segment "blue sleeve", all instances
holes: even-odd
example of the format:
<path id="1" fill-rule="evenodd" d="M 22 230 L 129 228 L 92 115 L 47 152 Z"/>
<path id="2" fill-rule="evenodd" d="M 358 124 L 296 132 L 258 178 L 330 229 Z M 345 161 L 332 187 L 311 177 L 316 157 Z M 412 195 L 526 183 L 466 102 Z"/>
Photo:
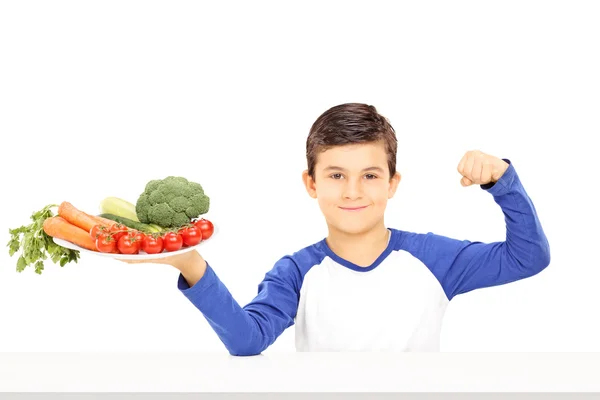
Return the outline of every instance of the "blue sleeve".
<path id="1" fill-rule="evenodd" d="M 286 256 L 279 260 L 273 268 L 268 272 L 258 288 L 258 294 L 250 303 L 243 307 L 239 305 L 212 268 L 208 264 L 205 275 L 191 288 L 181 274 L 177 286 L 182 292 L 201 312 L 224 344 L 230 354 L 238 356 L 254 355 L 259 354 L 272 344 L 285 329 L 293 325 L 298 306 L 300 289 L 302 282 L 302 275 L 297 265 L 291 257 Z"/>
<path id="2" fill-rule="evenodd" d="M 492 195 L 495 201 L 501 208 L 505 218 L 506 230 L 506 241 L 489 243 L 473 242 L 466 240 L 458 240 L 431 233 L 415 235 L 414 240 L 408 242 L 409 250 L 424 262 L 440 282 L 448 298 L 480 288 L 495 286 L 530 277 L 540 272 L 550 264 L 550 251 L 549 244 L 538 218 L 535 207 L 525 191 L 513 166 L 509 160 L 505 159 L 510 165 L 501 178 L 493 184 L 480 186 Z"/>

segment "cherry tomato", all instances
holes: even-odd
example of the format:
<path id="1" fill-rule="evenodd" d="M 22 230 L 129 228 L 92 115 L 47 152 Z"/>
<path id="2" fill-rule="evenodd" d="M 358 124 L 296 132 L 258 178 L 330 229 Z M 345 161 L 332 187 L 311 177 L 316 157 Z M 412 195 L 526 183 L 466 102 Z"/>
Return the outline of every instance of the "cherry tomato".
<path id="1" fill-rule="evenodd" d="M 143 240 L 146 236 L 144 233 L 136 230 L 131 230 L 126 234 L 130 237 L 133 238 L 141 244 Z"/>
<path id="2" fill-rule="evenodd" d="M 202 240 L 206 240 L 210 238 L 214 232 L 214 226 L 211 221 L 208 220 L 203 218 L 194 223 L 195 226 L 199 228 L 202 234 Z"/>
<path id="3" fill-rule="evenodd" d="M 107 233 L 110 231 L 105 226 L 98 224 L 99 225 L 94 225 L 90 230 L 90 235 L 95 241 L 99 236 L 100 234 L 105 232 Z"/>
<path id="4" fill-rule="evenodd" d="M 168 232 L 168 233 L 164 235 L 163 240 L 164 249 L 168 252 L 176 251 L 180 249 L 182 249 L 181 248 L 183 244 L 183 240 L 182 235 L 179 234 L 175 232 Z"/>
<path id="5" fill-rule="evenodd" d="M 140 248 L 142 244 L 134 237 L 128 236 L 130 235 L 125 235 L 120 238 L 117 243 L 117 247 L 120 253 L 125 254 L 135 254 L 139 253 Z"/>
<path id="6" fill-rule="evenodd" d="M 115 253 L 117 250 L 117 244 L 113 237 L 109 233 L 105 232 L 100 234 L 96 240 L 96 247 L 100 252 L 107 253 Z"/>
<path id="7" fill-rule="evenodd" d="M 116 223 L 110 228 L 110 232 L 112 233 L 115 240 L 117 244 L 121 237 L 125 236 L 127 234 L 128 228 L 120 223 Z"/>
<path id="8" fill-rule="evenodd" d="M 193 226 L 182 229 L 180 232 L 183 240 L 183 244 L 186 246 L 193 246 L 199 244 L 203 239 L 201 230 L 197 226 Z"/>
<path id="9" fill-rule="evenodd" d="M 142 245 L 141 249 L 145 252 L 149 254 L 154 254 L 159 253 L 163 251 L 163 240 L 160 236 L 156 237 L 152 236 L 145 236 L 142 241 Z"/>

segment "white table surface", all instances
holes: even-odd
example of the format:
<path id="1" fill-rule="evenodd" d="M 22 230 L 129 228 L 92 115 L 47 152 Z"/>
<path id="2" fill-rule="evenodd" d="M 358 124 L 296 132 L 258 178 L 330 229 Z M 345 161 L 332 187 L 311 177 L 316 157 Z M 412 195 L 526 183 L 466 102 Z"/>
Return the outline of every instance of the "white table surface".
<path id="1" fill-rule="evenodd" d="M 600 353 L 334 353 L 275 353 L 249 357 L 233 357 L 226 354 L 192 353 L 0 353 L 0 391 L 56 391 L 61 392 L 84 391 L 177 391 L 392 391 L 600 391 Z"/>

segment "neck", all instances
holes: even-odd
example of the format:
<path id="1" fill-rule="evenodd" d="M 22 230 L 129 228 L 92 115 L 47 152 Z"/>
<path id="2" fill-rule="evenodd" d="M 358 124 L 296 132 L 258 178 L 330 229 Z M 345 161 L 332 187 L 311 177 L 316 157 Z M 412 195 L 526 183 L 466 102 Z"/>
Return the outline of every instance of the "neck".
<path id="1" fill-rule="evenodd" d="M 366 231 L 358 233 L 349 233 L 337 230 L 333 227 L 329 226 L 329 234 L 326 240 L 332 251 L 340 257 L 357 265 L 366 267 L 372 264 L 387 247 L 390 233 L 382 220 L 381 223 Z"/>

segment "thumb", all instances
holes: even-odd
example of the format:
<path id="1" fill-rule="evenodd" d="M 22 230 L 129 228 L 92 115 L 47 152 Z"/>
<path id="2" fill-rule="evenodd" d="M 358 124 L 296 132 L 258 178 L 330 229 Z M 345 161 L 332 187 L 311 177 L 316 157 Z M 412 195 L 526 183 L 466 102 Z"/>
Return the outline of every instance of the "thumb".
<path id="1" fill-rule="evenodd" d="M 472 185 L 474 183 L 471 180 L 466 177 L 463 177 L 461 180 L 461 184 L 464 188 L 465 187 Z"/>

